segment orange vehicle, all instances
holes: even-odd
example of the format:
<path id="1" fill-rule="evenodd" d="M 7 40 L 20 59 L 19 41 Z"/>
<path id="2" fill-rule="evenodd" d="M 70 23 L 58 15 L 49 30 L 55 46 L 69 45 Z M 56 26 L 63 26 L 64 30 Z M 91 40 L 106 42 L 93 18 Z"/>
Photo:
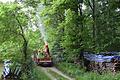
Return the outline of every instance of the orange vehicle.
<path id="1" fill-rule="evenodd" d="M 52 59 L 50 55 L 48 44 L 45 44 L 44 49 L 42 50 L 38 50 L 34 51 L 33 56 L 34 57 L 32 57 L 35 63 L 42 66 L 52 66 L 53 64 Z"/>

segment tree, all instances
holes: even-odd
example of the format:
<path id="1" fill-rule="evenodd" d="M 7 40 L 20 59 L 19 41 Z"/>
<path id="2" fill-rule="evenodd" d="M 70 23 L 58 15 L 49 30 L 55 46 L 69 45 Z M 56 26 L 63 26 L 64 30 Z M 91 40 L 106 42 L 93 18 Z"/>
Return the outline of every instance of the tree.
<path id="1" fill-rule="evenodd" d="M 28 18 L 21 9 L 21 5 L 20 7 L 19 4 L 9 4 L 5 3 L 7 4 L 1 4 L 0 9 L 1 13 L 0 16 L 1 22 L 0 20 L 1 25 L 0 23 L 0 29 L 1 47 L 3 48 L 2 52 L 3 52 L 6 60 L 6 58 L 9 59 L 13 59 L 11 60 L 15 63 L 17 63 L 21 64 L 22 68 L 21 71 L 22 69 L 22 74 L 26 73 L 27 75 L 28 73 L 31 69 L 29 68 L 31 67 L 27 65 L 29 64 L 30 66 L 31 61 L 30 63 L 31 57 L 28 55 L 30 55 L 28 51 L 28 41 L 26 37 L 26 32 L 28 29 L 27 22 L 28 24 Z M 29 74 L 28 76 L 30 77 Z"/>
<path id="2" fill-rule="evenodd" d="M 82 1 L 68 0 L 69 1 L 64 0 L 60 1 L 61 0 L 58 0 L 54 1 L 46 1 L 46 3 L 51 3 L 44 6 L 46 7 L 45 10 L 43 12 L 44 15 L 42 15 L 47 17 L 47 19 L 45 19 L 45 23 L 47 27 L 48 25 L 47 30 L 48 32 L 50 37 L 49 38 L 51 44 L 52 42 L 53 46 L 52 49 L 55 51 L 54 49 L 57 47 L 53 47 L 57 45 L 59 46 L 56 48 L 60 48 L 55 50 L 57 50 L 57 51 L 52 53 L 56 53 L 58 52 L 63 55 L 64 55 L 64 57 L 67 58 L 68 58 L 68 61 L 72 59 L 71 55 L 74 56 L 73 59 L 80 54 L 81 49 L 83 49 L 82 44 L 82 38 L 83 22 L 84 18 L 82 10 L 82 5 L 83 1 L 81 0 Z M 51 30 L 53 30 L 55 31 L 51 33 Z M 52 41 L 54 38 L 54 43 Z M 68 53 L 70 57 L 67 57 L 68 56 Z M 52 35 L 52 39 L 51 41 L 51 37 Z M 54 33 L 54 37 L 53 35 Z M 57 55 L 59 55 L 58 53 Z M 66 57 L 65 56 L 66 55 L 67 55 Z"/>

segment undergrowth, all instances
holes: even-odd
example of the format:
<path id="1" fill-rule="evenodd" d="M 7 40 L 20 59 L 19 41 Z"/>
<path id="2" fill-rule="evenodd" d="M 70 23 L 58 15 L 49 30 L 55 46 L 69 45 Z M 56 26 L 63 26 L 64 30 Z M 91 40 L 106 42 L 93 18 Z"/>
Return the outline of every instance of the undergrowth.
<path id="1" fill-rule="evenodd" d="M 57 64 L 57 68 L 64 72 L 65 74 L 69 75 L 74 78 L 76 79 L 74 80 L 120 80 L 120 72 L 119 72 L 115 74 L 114 74 L 111 72 L 104 73 L 101 75 L 97 73 L 93 72 L 87 72 L 83 69 L 79 67 L 81 65 L 76 65 L 71 63 L 63 62 Z"/>

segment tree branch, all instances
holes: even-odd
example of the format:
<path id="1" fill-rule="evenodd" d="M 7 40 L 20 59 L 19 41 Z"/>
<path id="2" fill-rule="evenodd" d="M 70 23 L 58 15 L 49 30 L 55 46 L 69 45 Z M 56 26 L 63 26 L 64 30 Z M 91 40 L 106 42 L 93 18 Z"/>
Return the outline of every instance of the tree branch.
<path id="1" fill-rule="evenodd" d="M 90 0 L 87 0 L 89 5 L 92 10 L 93 10 L 92 4 L 91 4 Z"/>
<path id="2" fill-rule="evenodd" d="M 15 14 L 14 15 L 14 16 L 16 20 L 17 21 L 21 31 L 21 34 L 20 34 L 23 38 L 26 43 L 27 41 L 24 35 L 24 31 L 22 26 L 18 18 L 17 18 Z"/>
<path id="3" fill-rule="evenodd" d="M 17 21 L 21 31 L 21 34 L 18 35 L 21 35 L 24 41 L 23 46 L 23 50 L 25 62 L 27 59 L 27 46 L 28 42 L 25 37 L 23 28 L 18 18 L 17 18 L 15 14 L 14 15 L 14 16 L 16 20 Z"/>

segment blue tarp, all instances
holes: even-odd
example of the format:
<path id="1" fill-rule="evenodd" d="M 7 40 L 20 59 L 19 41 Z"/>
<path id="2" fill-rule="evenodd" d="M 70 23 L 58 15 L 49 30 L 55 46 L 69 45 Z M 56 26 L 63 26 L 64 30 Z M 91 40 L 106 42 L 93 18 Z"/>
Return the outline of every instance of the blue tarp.
<path id="1" fill-rule="evenodd" d="M 84 52 L 84 58 L 90 61 L 101 62 L 109 62 L 113 59 L 120 60 L 120 57 L 119 52 L 105 52 L 107 53 L 103 52 L 96 54 L 91 53 L 87 52 Z M 110 55 L 112 56 L 107 56 Z"/>

